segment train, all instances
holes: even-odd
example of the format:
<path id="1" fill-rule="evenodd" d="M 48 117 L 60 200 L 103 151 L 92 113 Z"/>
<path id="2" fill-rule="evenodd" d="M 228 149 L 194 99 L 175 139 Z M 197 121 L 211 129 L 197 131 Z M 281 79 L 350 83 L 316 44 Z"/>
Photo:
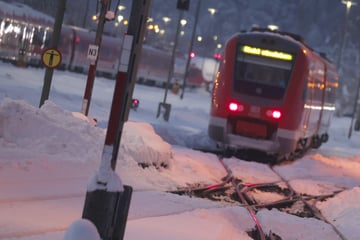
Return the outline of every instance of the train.
<path id="1" fill-rule="evenodd" d="M 235 34 L 226 42 L 214 83 L 211 99 L 210 118 L 208 128 L 208 136 L 222 149 L 251 150 L 262 152 L 275 157 L 275 161 L 281 161 L 287 159 L 292 159 L 300 154 L 304 154 L 311 148 L 318 148 L 329 139 L 329 128 L 335 108 L 336 93 L 339 83 L 339 77 L 335 66 L 323 53 L 319 53 L 307 45 L 300 35 L 260 28 L 253 29 Z"/>
<path id="2" fill-rule="evenodd" d="M 43 67 L 41 59 L 42 52 L 49 47 L 53 29 L 54 19 L 47 15 L 37 11 L 24 4 L 16 3 L 11 4 L 0 1 L 0 60 L 11 62 L 21 66 Z M 62 27 L 58 48 L 62 56 L 62 61 L 58 69 L 84 73 L 88 72 L 90 61 L 87 57 L 89 44 L 94 44 L 96 32 L 90 30 L 64 24 Z M 137 82 L 143 84 L 161 87 L 165 87 L 167 84 L 172 54 L 170 52 L 159 49 L 143 44 L 142 53 L 137 73 Z M 104 34 L 102 37 L 102 43 L 100 49 L 96 75 L 114 79 L 118 71 L 119 57 L 121 52 L 122 38 Z M 177 53 L 175 59 L 173 69 L 173 74 L 170 80 L 170 85 L 175 82 L 182 82 L 184 78 L 187 55 Z M 188 75 L 186 86 L 193 86 L 198 87 L 204 84 L 204 76 L 198 71 L 194 71 L 195 66 L 191 65 L 189 71 L 199 73 Z"/>

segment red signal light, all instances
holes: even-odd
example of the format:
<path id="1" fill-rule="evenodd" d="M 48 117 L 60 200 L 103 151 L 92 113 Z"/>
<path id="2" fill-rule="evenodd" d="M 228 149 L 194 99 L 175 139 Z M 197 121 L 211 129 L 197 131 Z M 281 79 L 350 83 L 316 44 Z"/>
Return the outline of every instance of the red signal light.
<path id="1" fill-rule="evenodd" d="M 240 112 L 244 110 L 243 104 L 242 106 L 241 104 L 234 102 L 230 102 L 228 105 L 228 109 L 232 112 Z"/>
<path id="2" fill-rule="evenodd" d="M 138 108 L 140 103 L 139 99 L 134 98 L 133 100 L 132 98 L 132 101 L 131 108 L 136 109 Z"/>
<path id="3" fill-rule="evenodd" d="M 283 116 L 282 115 L 281 111 L 277 110 L 268 110 L 266 113 L 267 116 L 272 118 L 275 119 L 279 119 Z"/>
<path id="4" fill-rule="evenodd" d="M 221 54 L 215 54 L 213 55 L 214 59 L 219 60 L 221 59 Z"/>
<path id="5" fill-rule="evenodd" d="M 195 52 L 190 52 L 189 56 L 191 57 L 189 58 L 194 58 L 196 56 Z"/>

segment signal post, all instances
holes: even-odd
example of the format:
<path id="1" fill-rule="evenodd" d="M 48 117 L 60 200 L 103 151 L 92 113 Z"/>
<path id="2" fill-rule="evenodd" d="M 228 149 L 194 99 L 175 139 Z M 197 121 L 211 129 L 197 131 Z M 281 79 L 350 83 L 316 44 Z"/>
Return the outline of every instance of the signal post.
<path id="1" fill-rule="evenodd" d="M 100 167 L 96 174 L 92 177 L 88 185 L 82 217 L 88 219 L 96 226 L 102 240 L 122 240 L 124 235 L 128 212 L 131 200 L 132 190 L 132 186 L 123 185 L 121 179 L 115 172 L 117 159 L 123 127 L 124 123 L 127 119 L 130 108 L 131 101 L 134 84 L 136 78 L 135 74 L 140 57 L 143 38 L 146 26 L 146 22 L 151 0 L 133 0 L 128 32 L 124 37 L 120 59 L 120 65 L 116 80 L 113 98 L 105 140 Z"/>

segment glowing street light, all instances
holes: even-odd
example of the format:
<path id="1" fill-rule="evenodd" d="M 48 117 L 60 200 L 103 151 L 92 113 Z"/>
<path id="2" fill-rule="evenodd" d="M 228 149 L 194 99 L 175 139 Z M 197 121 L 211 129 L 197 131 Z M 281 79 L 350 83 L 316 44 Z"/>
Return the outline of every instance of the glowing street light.
<path id="1" fill-rule="evenodd" d="M 208 8 L 209 13 L 213 16 L 214 16 L 217 11 L 215 8 Z"/>
<path id="2" fill-rule="evenodd" d="M 127 8 L 125 6 L 121 5 L 119 5 L 118 8 L 119 11 L 125 10 Z"/>
<path id="3" fill-rule="evenodd" d="M 180 22 L 181 26 L 183 27 L 187 24 L 187 20 L 185 19 L 181 19 Z"/>
<path id="4" fill-rule="evenodd" d="M 161 19 L 164 21 L 165 25 L 166 24 L 171 21 L 171 18 L 170 18 L 166 16 Z"/>
<path id="5" fill-rule="evenodd" d="M 119 23 L 125 18 L 121 15 L 118 15 L 117 18 L 117 23 Z"/>
<path id="6" fill-rule="evenodd" d="M 357 3 L 355 2 L 350 1 L 352 0 L 342 0 L 342 4 L 345 4 L 346 6 L 347 12 L 348 14 L 348 12 L 353 5 L 357 5 Z"/>

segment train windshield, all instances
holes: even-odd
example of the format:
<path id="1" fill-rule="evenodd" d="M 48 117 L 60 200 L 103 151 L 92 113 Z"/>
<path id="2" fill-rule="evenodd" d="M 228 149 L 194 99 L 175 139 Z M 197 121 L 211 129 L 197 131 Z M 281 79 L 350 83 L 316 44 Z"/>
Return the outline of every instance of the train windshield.
<path id="1" fill-rule="evenodd" d="M 257 48 L 244 45 L 240 45 L 237 52 L 234 75 L 234 90 L 239 93 L 259 96 L 270 99 L 279 100 L 283 98 L 290 78 L 294 56 L 285 52 L 275 51 Z"/>

